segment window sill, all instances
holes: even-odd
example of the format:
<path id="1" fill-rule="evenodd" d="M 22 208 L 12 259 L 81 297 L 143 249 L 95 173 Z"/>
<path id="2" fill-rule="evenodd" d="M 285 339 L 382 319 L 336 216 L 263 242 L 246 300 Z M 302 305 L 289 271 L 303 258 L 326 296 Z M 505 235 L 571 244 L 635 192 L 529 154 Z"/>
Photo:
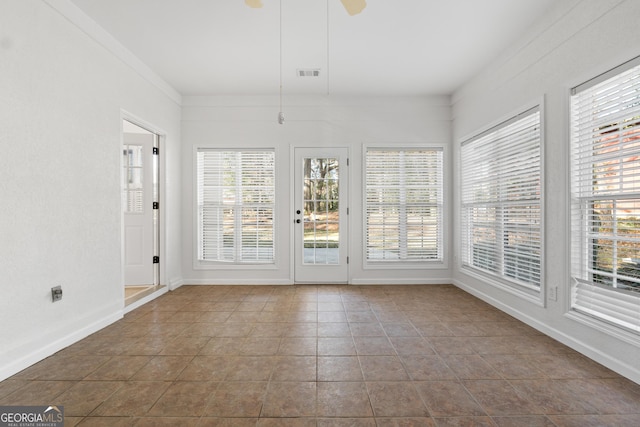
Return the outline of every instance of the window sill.
<path id="1" fill-rule="evenodd" d="M 277 270 L 278 268 L 275 263 L 236 263 L 214 262 L 195 262 L 193 266 L 193 270 Z"/>
<path id="2" fill-rule="evenodd" d="M 445 261 L 438 260 L 440 261 L 417 261 L 413 262 L 391 261 L 365 261 L 363 268 L 365 270 L 392 270 L 396 269 L 411 270 L 443 269 L 448 269 L 448 263 Z"/>
<path id="3" fill-rule="evenodd" d="M 570 309 L 565 315 L 567 318 L 610 336 L 635 346 L 640 347 L 640 335 L 633 333 L 606 321 L 580 312 L 573 309 Z"/>

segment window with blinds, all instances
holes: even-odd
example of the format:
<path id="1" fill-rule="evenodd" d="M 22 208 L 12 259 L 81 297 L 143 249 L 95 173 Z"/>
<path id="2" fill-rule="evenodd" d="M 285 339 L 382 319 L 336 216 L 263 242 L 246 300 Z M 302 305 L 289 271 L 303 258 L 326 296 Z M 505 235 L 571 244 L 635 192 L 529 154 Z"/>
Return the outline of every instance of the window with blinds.
<path id="1" fill-rule="evenodd" d="M 274 263 L 274 218 L 275 196 L 275 154 L 273 150 L 230 150 L 198 149 L 196 158 L 198 226 L 198 260 L 234 263 Z"/>
<path id="2" fill-rule="evenodd" d="M 571 101 L 572 263 L 572 309 L 640 334 L 640 57 L 573 89 Z"/>
<path id="3" fill-rule="evenodd" d="M 366 260 L 371 263 L 386 262 L 400 262 L 443 261 L 443 152 L 441 148 L 422 148 L 390 149 L 367 147 L 365 154 L 365 208 Z"/>
<path id="4" fill-rule="evenodd" d="M 541 279 L 541 122 L 539 106 L 521 114 L 463 143 L 461 149 L 461 192 L 462 210 L 461 255 L 463 266 L 488 274 L 508 283 L 539 291 Z"/>

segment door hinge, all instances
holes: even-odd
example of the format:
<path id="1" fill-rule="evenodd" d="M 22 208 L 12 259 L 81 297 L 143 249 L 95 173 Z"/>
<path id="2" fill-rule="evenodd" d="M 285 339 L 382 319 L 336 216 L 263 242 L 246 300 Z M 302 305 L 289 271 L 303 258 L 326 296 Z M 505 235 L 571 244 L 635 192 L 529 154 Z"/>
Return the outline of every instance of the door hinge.
<path id="1" fill-rule="evenodd" d="M 349 209 L 347 206 L 346 210 L 346 214 L 349 215 Z"/>
<path id="2" fill-rule="evenodd" d="M 160 257 L 158 256 L 154 256 L 153 258 L 153 262 L 154 264 L 158 264 L 160 261 Z"/>
<path id="3" fill-rule="evenodd" d="M 347 264 L 349 264 L 349 256 L 347 256 L 346 261 Z"/>
<path id="4" fill-rule="evenodd" d="M 159 209 L 159 202 L 153 202 L 153 209 L 155 210 Z"/>
<path id="5" fill-rule="evenodd" d="M 157 147 L 153 147 L 153 152 L 152 150 L 153 155 L 158 155 L 159 153 L 159 148 Z"/>
<path id="6" fill-rule="evenodd" d="M 347 166 L 349 166 L 349 158 L 347 158 L 346 161 Z"/>

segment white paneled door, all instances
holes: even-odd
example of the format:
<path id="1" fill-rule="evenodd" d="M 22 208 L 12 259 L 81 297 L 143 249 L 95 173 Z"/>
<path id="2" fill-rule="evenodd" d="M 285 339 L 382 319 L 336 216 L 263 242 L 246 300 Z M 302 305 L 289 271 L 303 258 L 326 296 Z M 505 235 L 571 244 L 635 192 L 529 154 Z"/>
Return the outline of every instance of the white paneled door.
<path id="1" fill-rule="evenodd" d="M 294 171 L 294 210 L 293 214 L 295 263 L 295 283 L 348 283 L 347 219 L 348 209 L 348 148 L 304 148 L 296 147 L 294 155 L 295 162 Z"/>
<path id="2" fill-rule="evenodd" d="M 153 191 L 154 187 L 153 178 L 153 162 L 154 134 L 144 134 L 124 133 L 123 158 L 123 186 L 122 190 L 124 217 L 124 257 L 125 285 L 154 285 L 154 228 Z"/>

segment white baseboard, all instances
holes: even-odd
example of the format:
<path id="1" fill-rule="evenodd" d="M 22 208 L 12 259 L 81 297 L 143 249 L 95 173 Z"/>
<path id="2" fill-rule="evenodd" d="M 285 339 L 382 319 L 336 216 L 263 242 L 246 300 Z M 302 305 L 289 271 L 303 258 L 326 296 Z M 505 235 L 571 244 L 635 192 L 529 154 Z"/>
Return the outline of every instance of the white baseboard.
<path id="1" fill-rule="evenodd" d="M 168 288 L 171 291 L 175 290 L 182 286 L 185 283 L 183 279 L 179 278 L 174 278 L 169 281 Z"/>
<path id="2" fill-rule="evenodd" d="M 625 363 L 589 344 L 582 341 L 578 340 L 559 329 L 552 327 L 531 316 L 503 303 L 497 299 L 468 285 L 458 280 L 452 280 L 453 284 L 459 288 L 512 316 L 550 337 L 562 343 L 632 381 L 640 384 L 640 368 Z"/>
<path id="3" fill-rule="evenodd" d="M 390 279 L 386 278 L 384 279 L 359 279 L 351 280 L 349 284 L 354 285 L 431 285 L 452 284 L 451 278 L 429 279 L 402 279 L 398 278 Z M 223 279 L 219 280 L 203 279 L 184 279 L 180 281 L 180 286 L 185 285 L 273 285 L 293 285 L 294 282 L 287 280 L 249 280 L 241 279 L 237 280 Z M 173 285 L 170 285 L 170 289 L 174 291 Z M 322 284 L 320 281 L 316 284 Z"/>
<path id="4" fill-rule="evenodd" d="M 36 349 L 0 368 L 0 382 L 16 374 L 38 362 L 75 343 L 100 330 L 110 325 L 123 317 L 123 311 L 119 310 L 111 314 L 107 315 L 102 318 L 63 336 Z M 83 325 L 84 321 L 77 321 L 76 325 Z M 42 343 L 42 340 L 37 341 Z"/>
<path id="5" fill-rule="evenodd" d="M 292 285 L 291 281 L 285 280 L 250 280 L 240 279 L 236 280 L 224 279 L 220 280 L 202 279 L 183 279 L 182 282 L 183 285 Z"/>
<path id="6" fill-rule="evenodd" d="M 356 279 L 351 281 L 351 284 L 356 285 L 441 285 L 445 284 L 449 285 L 453 282 L 450 278 L 430 279 L 426 280 L 424 279 L 388 279 Z"/>

